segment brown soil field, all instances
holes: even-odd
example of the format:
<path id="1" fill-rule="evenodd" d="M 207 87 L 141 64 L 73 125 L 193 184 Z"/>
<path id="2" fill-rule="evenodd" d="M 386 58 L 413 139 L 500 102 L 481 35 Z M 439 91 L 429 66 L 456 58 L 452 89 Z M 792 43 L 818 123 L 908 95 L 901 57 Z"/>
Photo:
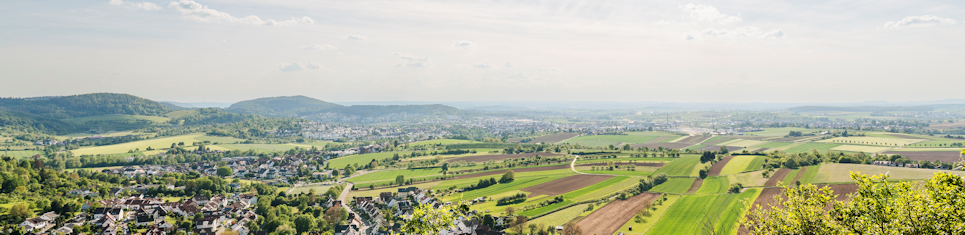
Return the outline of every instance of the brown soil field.
<path id="1" fill-rule="evenodd" d="M 684 143 L 692 145 L 699 143 L 707 139 L 712 138 L 708 136 L 691 136 L 675 143 Z"/>
<path id="2" fill-rule="evenodd" d="M 808 167 L 806 166 L 804 167 L 803 167 L 799 170 L 797 175 L 795 177 L 793 182 L 798 182 L 805 173 Z"/>
<path id="3" fill-rule="evenodd" d="M 623 200 L 614 200 L 603 207 L 595 211 L 585 218 L 581 219 L 577 224 L 581 227 L 583 234 L 613 234 L 617 232 L 621 226 L 631 219 L 640 210 L 647 204 L 658 198 L 661 194 L 647 193 L 642 194 Z"/>
<path id="4" fill-rule="evenodd" d="M 946 163 L 955 162 L 959 161 L 959 157 L 960 153 L 956 151 L 926 151 L 906 152 L 888 151 L 883 154 L 895 154 L 900 155 L 909 159 L 916 160 L 925 160 L 929 161 L 940 160 Z"/>
<path id="5" fill-rule="evenodd" d="M 524 191 L 530 192 L 529 197 L 533 197 L 539 195 L 547 195 L 552 196 L 559 195 L 593 185 L 613 177 L 614 176 L 598 175 L 575 175 L 566 177 L 534 186 L 520 189 Z"/>
<path id="6" fill-rule="evenodd" d="M 696 192 L 702 185 L 702 183 L 703 179 L 699 178 L 697 178 L 691 186 L 685 193 L 686 194 L 692 194 Z"/>
<path id="7" fill-rule="evenodd" d="M 713 145 L 715 144 L 724 142 L 729 141 L 735 139 L 732 137 L 726 137 L 721 139 L 707 142 L 703 143 L 705 145 Z"/>
<path id="8" fill-rule="evenodd" d="M 711 167 L 708 171 L 707 175 L 710 176 L 719 176 L 721 171 L 724 167 L 734 156 L 726 156 L 728 157 L 724 157 L 721 161 L 719 161 L 712 166 Z"/>
<path id="9" fill-rule="evenodd" d="M 965 122 L 956 122 L 952 123 L 946 123 L 932 124 L 929 126 L 925 128 L 929 129 L 950 129 L 959 128 L 965 126 Z"/>
<path id="10" fill-rule="evenodd" d="M 765 184 L 765 186 L 777 186 L 777 184 L 783 180 L 791 170 L 785 168 L 781 168 L 776 171 L 768 180 Z"/>
<path id="11" fill-rule="evenodd" d="M 680 137 L 678 136 L 660 136 L 645 143 L 661 143 L 669 141 Z"/>
<path id="12" fill-rule="evenodd" d="M 571 165 L 565 164 L 563 165 L 543 166 L 539 167 L 535 167 L 516 169 L 512 169 L 498 170 L 479 173 L 465 174 L 456 176 L 452 179 L 461 179 L 492 175 L 499 175 L 503 174 L 508 170 L 512 170 L 515 172 L 524 172 L 543 171 L 563 169 L 569 169 Z"/>
<path id="13" fill-rule="evenodd" d="M 700 148 L 696 150 L 705 151 L 718 151 L 720 150 L 720 146 L 717 146 L 714 145 L 710 146 L 705 146 L 701 148 Z M 727 150 L 732 152 L 734 151 L 743 149 L 742 147 L 728 146 L 726 146 Z"/>
<path id="14" fill-rule="evenodd" d="M 459 161 L 474 162 L 484 162 L 492 160 L 497 161 L 501 161 L 505 159 L 510 159 L 530 157 L 534 157 L 538 155 L 543 156 L 560 156 L 564 154 L 541 152 L 537 152 L 535 153 L 513 154 L 504 154 L 484 155 L 480 155 L 468 156 L 450 159 L 445 160 L 451 162 Z"/>

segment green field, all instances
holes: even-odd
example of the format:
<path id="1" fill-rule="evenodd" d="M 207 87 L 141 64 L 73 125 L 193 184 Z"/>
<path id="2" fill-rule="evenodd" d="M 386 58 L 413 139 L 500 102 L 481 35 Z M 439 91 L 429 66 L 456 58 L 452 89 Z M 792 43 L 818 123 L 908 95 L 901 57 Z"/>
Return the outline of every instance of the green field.
<path id="1" fill-rule="evenodd" d="M 573 144 L 579 143 L 580 145 L 597 147 L 604 146 L 614 145 L 618 145 L 622 143 L 644 143 L 648 141 L 653 140 L 659 136 L 653 135 L 631 135 L 597 135 L 581 136 L 569 139 L 563 142 Z"/>
<path id="2" fill-rule="evenodd" d="M 14 158 L 26 158 L 31 157 L 38 154 L 43 154 L 43 152 L 41 151 L 23 150 L 25 151 L 4 151 L 0 152 L 0 155 L 3 155 Z"/>
<path id="3" fill-rule="evenodd" d="M 738 227 L 737 220 L 744 215 L 745 208 L 743 202 L 746 200 L 754 200 L 759 194 L 759 189 L 749 189 L 744 192 L 739 194 L 705 195 L 685 195 L 670 207 L 669 209 L 660 219 L 647 234 L 706 234 L 713 230 L 714 234 L 735 234 Z M 703 226 L 705 224 L 713 224 L 713 229 Z"/>
<path id="4" fill-rule="evenodd" d="M 655 174 L 653 173 L 655 172 L 645 171 L 628 171 L 622 170 L 606 171 L 602 171 L 596 170 L 598 171 L 588 170 L 580 170 L 580 172 L 592 174 L 618 175 L 623 176 L 647 176 Z"/>
<path id="5" fill-rule="evenodd" d="M 569 208 L 558 211 L 548 215 L 546 215 L 531 221 L 528 223 L 535 224 L 544 224 L 548 226 L 559 226 L 563 225 L 579 216 L 590 204 L 580 204 Z"/>
<path id="6" fill-rule="evenodd" d="M 649 191 L 655 192 L 674 193 L 681 194 L 686 192 L 693 184 L 696 178 L 669 178 L 668 181 L 654 187 Z"/>
<path id="7" fill-rule="evenodd" d="M 445 145 L 451 144 L 472 143 L 479 143 L 475 141 L 456 139 L 437 139 L 435 140 L 429 140 L 410 143 L 408 144 L 411 145 Z"/>
<path id="8" fill-rule="evenodd" d="M 817 174 L 820 171 L 821 165 L 811 165 L 813 166 L 808 166 L 801 178 L 800 180 L 802 184 L 802 185 L 814 183 L 813 182 Z"/>
<path id="9" fill-rule="evenodd" d="M 368 164 L 373 160 L 379 160 L 388 158 L 392 158 L 394 154 L 404 155 L 412 152 L 385 152 L 353 155 L 336 158 L 329 161 L 329 167 L 337 169 L 341 169 L 350 164 L 357 164 L 361 165 Z"/>
<path id="10" fill-rule="evenodd" d="M 354 177 L 346 181 L 355 183 L 359 183 L 381 181 L 394 181 L 398 175 L 403 175 L 407 179 L 428 176 L 442 176 L 441 168 L 430 168 L 426 169 L 409 169 L 397 170 L 381 171 L 377 171 L 362 175 Z M 498 178 L 499 174 L 492 177 Z"/>
<path id="11" fill-rule="evenodd" d="M 859 152 L 874 153 L 886 151 L 891 149 L 893 147 L 881 147 L 871 146 L 851 145 L 843 145 L 833 148 L 831 148 L 831 150 L 840 151 Z"/>
<path id="12" fill-rule="evenodd" d="M 794 183 L 794 178 L 800 173 L 800 169 L 792 169 L 784 178 L 781 182 L 784 184 L 782 185 L 789 186 L 796 185 L 795 181 Z"/>
<path id="13" fill-rule="evenodd" d="M 788 135 L 790 131 L 799 131 L 805 133 L 816 131 L 815 129 L 811 129 L 792 127 L 786 127 L 782 128 L 767 128 L 763 131 L 755 132 L 747 132 L 743 133 L 746 135 L 761 136 L 765 136 L 776 137 Z"/>
<path id="14" fill-rule="evenodd" d="M 193 142 L 200 142 L 205 138 L 210 138 L 199 132 L 198 134 L 193 134 L 169 137 L 150 139 L 125 143 L 112 145 L 89 147 L 84 147 L 71 151 L 76 155 L 89 155 L 102 154 L 125 153 L 129 150 L 137 149 L 144 150 L 148 147 L 152 147 L 156 149 L 165 149 L 170 147 L 172 143 L 184 142 L 186 147 L 191 147 Z M 220 136 L 219 140 L 228 140 Z M 244 140 L 236 139 L 242 141 Z"/>
<path id="15" fill-rule="evenodd" d="M 895 167 L 857 164 L 845 164 L 834 163 L 830 164 L 822 164 L 813 181 L 815 183 L 827 183 L 854 182 L 850 177 L 850 172 L 859 172 L 868 175 L 888 174 L 892 180 L 914 180 L 929 179 L 937 172 L 943 172 L 965 176 L 965 171 L 939 170 Z"/>
<path id="16" fill-rule="evenodd" d="M 598 190 L 589 191 L 585 190 L 578 190 L 570 192 L 564 195 L 564 197 L 569 197 L 568 200 L 572 200 L 578 202 L 582 201 L 599 199 L 630 188 L 635 187 L 639 184 L 639 178 L 626 177 L 621 181 L 608 183 L 606 187 L 599 188 Z M 614 177 L 617 178 L 622 178 L 620 177 Z"/>
<path id="17" fill-rule="evenodd" d="M 211 145 L 212 148 L 218 147 L 223 148 L 226 150 L 235 150 L 244 151 L 253 150 L 257 152 L 265 152 L 286 151 L 294 148 L 299 146 L 283 144 L 225 144 L 223 145 Z"/>
<path id="18" fill-rule="evenodd" d="M 818 151 L 822 153 L 833 148 L 834 148 L 839 146 L 843 144 L 820 143 L 811 143 L 807 143 L 789 148 L 789 149 L 785 150 L 786 153 L 794 153 L 807 152 L 813 149 Z"/>
<path id="19" fill-rule="evenodd" d="M 754 147 L 761 148 L 776 148 L 784 146 L 791 144 L 790 142 L 768 142 Z"/>
<path id="20" fill-rule="evenodd" d="M 818 141 L 824 143 L 847 144 L 873 145 L 882 146 L 886 146 L 895 147 L 909 145 L 924 141 L 921 139 L 905 139 L 901 138 L 879 137 L 837 137 L 829 139 Z"/>
<path id="21" fill-rule="evenodd" d="M 660 205 L 654 206 L 655 210 L 651 211 L 651 216 L 645 217 L 643 223 L 636 223 L 635 219 L 631 219 L 618 230 L 618 233 L 622 232 L 625 234 L 642 234 L 651 229 L 653 226 L 655 224 L 663 217 L 668 210 L 682 195 L 666 195 L 667 200 L 662 202 Z M 634 231 L 629 231 L 632 226 Z"/>
<path id="22" fill-rule="evenodd" d="M 720 175 L 727 175 L 739 173 L 746 170 L 750 163 L 754 161 L 756 157 L 762 157 L 764 156 L 748 155 L 737 155 L 732 158 L 721 170 Z"/>
<path id="23" fill-rule="evenodd" d="M 307 194 L 312 190 L 310 189 L 315 189 L 315 193 L 316 195 L 323 194 L 330 188 L 333 186 L 314 185 L 310 185 L 308 186 L 296 187 L 288 194 L 293 195 L 295 195 L 303 193 Z"/>
<path id="24" fill-rule="evenodd" d="M 684 156 L 665 165 L 659 169 L 656 173 L 665 173 L 671 176 L 689 176 L 695 168 L 700 162 L 700 156 L 694 155 L 684 155 Z"/>
<path id="25" fill-rule="evenodd" d="M 763 169 L 763 165 L 765 158 L 764 156 L 757 156 L 752 159 L 752 160 L 743 171 L 745 172 L 750 171 L 754 171 Z"/>
<path id="26" fill-rule="evenodd" d="M 752 146 L 761 145 L 769 142 L 765 141 L 751 140 L 736 139 L 734 140 L 733 140 L 717 144 L 717 145 L 726 146 L 742 147 L 746 148 Z"/>
<path id="27" fill-rule="evenodd" d="M 700 188 L 696 192 L 696 194 L 713 194 L 726 193 L 729 187 L 729 182 L 726 176 L 712 176 L 704 179 Z"/>

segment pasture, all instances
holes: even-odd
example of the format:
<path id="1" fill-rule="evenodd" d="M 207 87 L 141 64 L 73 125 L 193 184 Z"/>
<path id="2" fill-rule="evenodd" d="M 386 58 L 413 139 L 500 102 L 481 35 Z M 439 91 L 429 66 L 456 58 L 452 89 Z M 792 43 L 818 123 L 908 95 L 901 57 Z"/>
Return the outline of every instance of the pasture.
<path id="1" fill-rule="evenodd" d="M 645 143 L 656 138 L 656 136 L 636 135 L 589 135 L 587 136 L 581 136 L 570 139 L 563 142 L 563 143 L 567 143 L 574 144 L 578 143 L 585 146 L 599 147 L 603 146 L 629 144 L 641 143 Z"/>
<path id="2" fill-rule="evenodd" d="M 26 158 L 32 157 L 32 156 L 40 154 L 42 155 L 43 153 L 42 151 L 24 150 L 20 151 L 6 151 L 0 152 L 0 155 L 4 155 L 13 158 L 17 159 Z"/>
<path id="3" fill-rule="evenodd" d="M 822 164 L 813 181 L 815 183 L 830 183 L 853 182 L 850 176 L 850 172 L 856 172 L 868 175 L 888 174 L 892 180 L 917 180 L 928 179 L 932 177 L 935 172 L 943 172 L 965 176 L 965 172 L 961 171 L 941 170 L 897 167 L 882 166 L 858 164 L 848 164 L 832 163 L 830 164 Z"/>
<path id="4" fill-rule="evenodd" d="M 477 143 L 479 142 L 469 140 L 455 139 L 436 139 L 434 140 L 429 140 L 410 143 L 409 144 L 410 146 L 417 145 L 445 145 L 451 144 L 472 143 Z"/>
<path id="5" fill-rule="evenodd" d="M 764 144 L 768 142 L 766 141 L 752 140 L 736 139 L 734 140 L 733 140 L 717 144 L 717 145 L 726 146 L 742 147 L 745 148 L 749 147 Z"/>
<path id="6" fill-rule="evenodd" d="M 329 186 L 323 185 L 309 185 L 307 186 L 303 186 L 294 188 L 289 194 L 291 195 L 295 195 L 303 193 L 308 194 L 313 188 L 314 190 L 316 195 L 323 194 L 330 188 L 333 186 L 327 185 Z"/>
<path id="7" fill-rule="evenodd" d="M 666 195 L 666 200 L 654 206 L 654 208 L 651 212 L 649 217 L 645 217 L 642 223 L 637 223 L 635 219 L 631 219 L 621 227 L 618 231 L 627 234 L 644 234 L 652 228 L 654 224 L 662 218 L 668 210 L 681 196 L 679 195 Z M 653 205 L 657 203 L 659 199 L 654 201 Z M 633 231 L 629 231 L 632 226 Z"/>
<path id="8" fill-rule="evenodd" d="M 843 144 L 818 143 L 813 142 L 809 143 L 806 143 L 792 147 L 784 151 L 787 153 L 796 153 L 805 152 L 813 150 L 817 150 L 817 151 L 822 153 L 833 148 L 834 148 L 839 146 Z"/>
<path id="9" fill-rule="evenodd" d="M 659 192 L 681 194 L 687 192 L 693 184 L 696 178 L 670 178 L 665 182 L 652 188 L 650 191 L 655 192 Z"/>
<path id="10" fill-rule="evenodd" d="M 682 155 L 684 156 L 671 162 L 658 169 L 656 173 L 665 173 L 671 176 L 689 176 L 695 168 L 700 162 L 700 156 L 694 155 Z"/>
<path id="11" fill-rule="evenodd" d="M 110 145 L 88 147 L 84 147 L 71 151 L 76 155 L 93 155 L 100 154 L 125 153 L 129 150 L 139 149 L 144 151 L 147 147 L 151 147 L 155 149 L 166 149 L 170 147 L 172 143 L 184 142 L 186 147 L 191 147 L 193 142 L 199 142 L 204 141 L 197 138 L 206 136 L 202 133 L 198 133 L 196 134 L 192 134 L 168 137 L 150 139 L 125 143 Z"/>
<path id="12" fill-rule="evenodd" d="M 831 150 L 838 151 L 858 152 L 873 153 L 881 152 L 886 151 L 891 149 L 891 147 L 880 147 L 872 146 L 850 145 L 842 145 L 837 147 L 831 148 Z"/>
<path id="13" fill-rule="evenodd" d="M 396 154 L 402 155 L 412 153 L 407 151 L 401 152 L 387 152 L 373 153 L 352 155 L 331 159 L 328 163 L 331 168 L 337 169 L 341 169 L 348 165 L 352 165 L 356 164 L 360 165 L 369 164 L 373 160 L 377 160 L 377 161 L 382 159 L 391 158 Z"/>
<path id="14" fill-rule="evenodd" d="M 725 175 L 736 174 L 747 170 L 748 166 L 753 162 L 759 157 L 763 159 L 763 156 L 751 155 L 737 155 L 732 158 L 720 171 L 720 175 Z"/>
<path id="15" fill-rule="evenodd" d="M 544 224 L 548 226 L 559 226 L 563 225 L 579 216 L 582 212 L 588 208 L 589 204 L 581 204 L 579 205 L 573 206 L 533 220 L 528 223 L 533 224 Z"/>

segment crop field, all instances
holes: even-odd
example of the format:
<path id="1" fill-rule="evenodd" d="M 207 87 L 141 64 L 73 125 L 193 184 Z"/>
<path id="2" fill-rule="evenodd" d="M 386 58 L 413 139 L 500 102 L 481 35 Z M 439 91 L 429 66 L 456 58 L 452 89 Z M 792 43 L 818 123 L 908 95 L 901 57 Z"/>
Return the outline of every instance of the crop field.
<path id="1" fill-rule="evenodd" d="M 285 151 L 296 148 L 298 146 L 282 144 L 226 144 L 222 145 L 212 145 L 223 148 L 227 150 L 238 150 L 243 151 L 254 150 L 257 152 L 264 152 Z"/>
<path id="2" fill-rule="evenodd" d="M 435 140 L 429 140 L 410 143 L 409 144 L 410 146 L 415 145 L 446 145 L 450 144 L 471 143 L 479 143 L 477 142 L 468 140 L 454 139 L 437 139 Z"/>
<path id="3" fill-rule="evenodd" d="M 378 181 L 384 181 L 389 180 L 394 181 L 398 175 L 403 175 L 406 179 L 418 177 L 431 176 L 442 175 L 441 168 L 429 168 L 427 169 L 404 169 L 400 170 L 380 171 L 373 172 L 366 174 L 354 177 L 348 180 L 349 181 L 355 183 L 360 183 Z"/>
<path id="4" fill-rule="evenodd" d="M 726 176 L 712 176 L 704 179 L 701 187 L 696 192 L 696 194 L 715 194 L 726 193 L 729 187 L 729 182 Z"/>
<path id="5" fill-rule="evenodd" d="M 734 137 L 724 136 L 715 136 L 717 137 L 713 137 L 703 142 L 702 144 L 707 145 L 714 145 L 720 143 L 729 141 L 734 139 Z"/>
<path id="6" fill-rule="evenodd" d="M 744 171 L 751 162 L 753 162 L 756 157 L 762 157 L 764 156 L 748 155 L 738 155 L 731 158 L 729 162 L 720 170 L 719 175 L 727 175 L 739 173 Z"/>
<path id="7" fill-rule="evenodd" d="M 491 160 L 495 161 L 500 162 L 505 159 L 511 159 L 531 157 L 540 156 L 559 156 L 564 155 L 558 153 L 537 152 L 533 153 L 513 154 L 501 154 L 479 155 L 470 155 L 462 157 L 454 158 L 446 161 L 452 162 L 456 161 L 477 162 L 486 162 Z"/>
<path id="8" fill-rule="evenodd" d="M 587 136 L 582 136 L 576 137 L 563 142 L 573 144 L 579 143 L 580 145 L 597 147 L 601 146 L 616 145 L 620 145 L 628 143 L 632 144 L 635 143 L 645 143 L 651 140 L 656 138 L 656 136 L 634 135 L 591 135 Z"/>
<path id="9" fill-rule="evenodd" d="M 331 168 L 338 169 L 344 168 L 346 165 L 353 164 L 357 164 L 362 165 L 370 163 L 373 160 L 379 160 L 388 158 L 392 158 L 394 154 L 408 154 L 411 152 L 381 152 L 379 153 L 374 153 L 353 155 L 336 158 L 329 161 L 329 165 Z"/>
<path id="10" fill-rule="evenodd" d="M 763 144 L 755 146 L 755 147 L 762 148 L 776 148 L 784 146 L 791 144 L 790 142 L 768 142 Z"/>
<path id="11" fill-rule="evenodd" d="M 759 186 L 764 186 L 768 178 L 763 178 L 762 171 L 755 171 L 753 172 L 748 172 L 730 175 L 727 175 L 728 181 L 732 183 L 741 183 L 744 187 Z"/>
<path id="12" fill-rule="evenodd" d="M 191 146 L 191 143 L 201 141 L 197 138 L 204 136 L 204 134 L 198 134 L 193 134 L 169 137 L 150 139 L 125 143 L 112 145 L 88 147 L 84 147 L 71 151 L 76 155 L 91 155 L 100 154 L 125 153 L 129 150 L 137 149 L 144 150 L 148 147 L 159 149 L 169 148 L 172 143 L 184 142 L 186 146 Z"/>
<path id="13" fill-rule="evenodd" d="M 783 185 L 788 186 L 796 185 L 794 181 L 798 176 L 801 170 L 800 168 L 798 169 L 791 169 L 785 176 L 781 181 Z"/>
<path id="14" fill-rule="evenodd" d="M 554 134 L 546 135 L 534 138 L 527 143 L 546 143 L 550 144 L 560 142 L 580 135 L 580 133 L 558 133 Z M 523 138 L 515 138 L 513 139 L 519 139 L 515 141 L 518 142 Z"/>
<path id="15" fill-rule="evenodd" d="M 562 194 L 597 184 L 614 177 L 610 176 L 598 175 L 581 175 L 570 176 L 538 185 L 521 189 L 524 191 L 530 192 L 529 196 L 531 197 L 539 195 L 546 195 L 553 196 Z"/>
<path id="16" fill-rule="evenodd" d="M 792 170 L 785 168 L 781 168 L 774 171 L 769 179 L 768 177 L 767 183 L 766 181 L 765 186 L 778 186 L 780 182 L 782 182 L 787 176 L 790 172 Z"/>
<path id="17" fill-rule="evenodd" d="M 736 232 L 737 226 L 737 220 L 744 215 L 746 209 L 743 202 L 755 199 L 759 193 L 759 189 L 749 189 L 744 192 L 739 194 L 705 195 L 685 195 L 670 207 L 667 211 L 647 234 L 705 234 L 712 231 L 705 231 L 705 229 L 711 229 L 701 225 L 706 223 L 713 224 L 713 232 L 717 234 L 731 234 Z M 692 226 L 679 226 L 681 225 L 694 225 Z"/>
<path id="18" fill-rule="evenodd" d="M 750 140 L 736 139 L 738 140 L 733 140 L 726 142 L 717 144 L 717 145 L 728 146 L 741 147 L 745 147 L 743 148 L 764 144 L 768 142 L 766 141 Z"/>
<path id="19" fill-rule="evenodd" d="M 795 146 L 784 151 L 790 153 L 794 153 L 807 152 L 813 149 L 823 153 L 824 152 L 832 148 L 838 147 L 843 144 L 818 143 L 806 143 L 801 145 Z"/>
<path id="20" fill-rule="evenodd" d="M 830 183 L 853 182 L 850 177 L 850 172 L 857 172 L 868 175 L 875 175 L 888 173 L 891 180 L 914 180 L 927 179 L 932 177 L 935 172 L 943 172 L 965 176 L 965 171 L 938 170 L 928 169 L 909 168 L 882 166 L 858 164 L 847 164 L 833 163 L 831 164 L 822 164 L 813 182 L 816 183 Z"/>
<path id="21" fill-rule="evenodd" d="M 939 160 L 943 162 L 948 163 L 959 161 L 960 157 L 960 150 L 955 149 L 959 151 L 919 151 L 915 152 L 905 151 L 892 151 L 884 152 L 884 154 L 888 154 L 890 155 L 895 154 L 900 155 L 909 159 L 916 160 L 925 160 L 930 161 Z"/>
<path id="22" fill-rule="evenodd" d="M 904 146 L 913 144 L 924 141 L 922 139 L 911 139 L 897 138 L 875 137 L 838 137 L 829 139 L 816 142 L 828 143 L 845 144 L 877 145 L 878 146 L 889 146 L 893 147 Z"/>
<path id="23" fill-rule="evenodd" d="M 643 223 L 637 223 L 634 218 L 630 220 L 617 231 L 626 234 L 644 234 L 651 229 L 668 210 L 682 195 L 666 195 L 666 200 L 654 206 L 654 209 L 649 217 L 645 217 Z M 661 199 L 657 199 L 652 203 L 656 203 Z M 632 231 L 630 230 L 632 226 Z"/>
<path id="24" fill-rule="evenodd" d="M 831 148 L 831 150 L 838 151 L 859 152 L 872 153 L 874 153 L 886 151 L 891 149 L 891 147 L 880 147 L 872 146 L 850 145 L 842 145 L 834 148 Z"/>
<path id="25" fill-rule="evenodd" d="M 689 176 L 693 170 L 700 161 L 699 156 L 695 155 L 691 155 L 689 156 L 685 156 L 680 158 L 665 165 L 659 169 L 656 173 L 665 173 L 671 176 Z"/>
<path id="26" fill-rule="evenodd" d="M 808 166 L 805 171 L 801 174 L 800 181 L 802 185 L 814 183 L 813 182 L 817 174 L 820 171 L 821 165 L 811 165 L 813 166 Z"/>
<path id="27" fill-rule="evenodd" d="M 712 137 L 704 136 L 689 136 L 685 138 L 679 138 L 671 142 L 677 143 L 696 144 L 700 143 Z"/>
<path id="28" fill-rule="evenodd" d="M 812 129 L 801 128 L 793 127 L 786 127 L 782 128 L 767 128 L 763 131 L 755 132 L 748 132 L 744 133 L 745 135 L 764 136 L 774 137 L 775 136 L 783 136 L 788 135 L 790 131 L 799 131 L 805 133 L 813 132 L 818 130 Z"/>
<path id="29" fill-rule="evenodd" d="M 533 220 L 528 223 L 535 224 L 544 224 L 548 226 L 561 226 L 574 219 L 579 216 L 582 212 L 588 208 L 589 204 L 580 204 L 569 208 L 558 211 L 553 213 Z"/>
<path id="30" fill-rule="evenodd" d="M 615 175 L 626 176 L 647 176 L 652 175 L 655 173 L 652 171 L 641 171 L 638 169 L 637 171 L 615 170 L 611 171 L 603 170 L 581 170 L 577 169 L 581 172 L 591 174 Z"/>
<path id="31" fill-rule="evenodd" d="M 43 154 L 43 152 L 39 151 L 28 150 L 24 150 L 22 151 L 6 151 L 0 152 L 0 155 L 3 155 L 14 158 L 26 158 L 31 157 L 38 154 Z"/>
<path id="32" fill-rule="evenodd" d="M 584 234 L 614 234 L 624 224 L 631 219 L 639 210 L 643 209 L 645 204 L 659 198 L 660 194 L 647 193 L 643 193 L 624 200 L 616 200 L 609 203 L 605 206 L 594 212 L 585 218 L 581 219 L 578 224 L 582 229 Z"/>
<path id="33" fill-rule="evenodd" d="M 308 193 L 313 189 L 314 189 L 316 195 L 325 193 L 328 189 L 332 187 L 333 186 L 313 185 L 308 186 L 297 187 L 295 188 L 288 194 L 295 195 L 303 193 L 307 194 Z"/>
<path id="34" fill-rule="evenodd" d="M 722 159 L 709 168 L 707 174 L 710 176 L 716 176 L 721 175 L 721 173 L 722 169 L 728 165 L 730 161 L 735 157 L 733 156 L 727 156 Z"/>
<path id="35" fill-rule="evenodd" d="M 580 201 L 592 200 L 602 198 L 627 189 L 638 186 L 639 178 L 626 177 L 622 176 L 618 176 L 593 186 L 567 193 L 563 195 L 567 200 Z"/>
<path id="36" fill-rule="evenodd" d="M 686 192 L 693 185 L 696 178 L 670 178 L 665 182 L 652 188 L 650 191 L 655 192 L 674 193 L 681 194 Z"/>

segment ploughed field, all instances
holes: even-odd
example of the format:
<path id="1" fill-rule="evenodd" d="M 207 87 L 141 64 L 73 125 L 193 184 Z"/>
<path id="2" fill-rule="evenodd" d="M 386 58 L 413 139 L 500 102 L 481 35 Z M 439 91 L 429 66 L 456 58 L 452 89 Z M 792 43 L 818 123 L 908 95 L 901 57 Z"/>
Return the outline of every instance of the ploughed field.
<path id="1" fill-rule="evenodd" d="M 497 161 L 501 161 L 507 159 L 525 158 L 538 156 L 542 156 L 546 157 L 551 156 L 560 156 L 565 154 L 554 153 L 540 152 L 536 152 L 532 153 L 512 154 L 504 154 L 482 155 L 475 155 L 455 158 L 451 159 L 447 159 L 448 162 L 463 161 L 470 162 L 478 162 Z"/>
<path id="2" fill-rule="evenodd" d="M 593 185 L 611 178 L 614 176 L 602 175 L 574 175 L 542 184 L 522 189 L 524 191 L 530 192 L 529 197 L 532 197 L 540 195 L 548 195 L 552 196 L 559 195 Z"/>
<path id="3" fill-rule="evenodd" d="M 632 218 L 640 210 L 644 208 L 647 204 L 660 197 L 660 194 L 652 193 L 643 193 L 624 200 L 616 200 L 595 211 L 588 216 L 580 220 L 577 224 L 582 228 L 583 234 L 614 234 L 624 224 Z"/>

